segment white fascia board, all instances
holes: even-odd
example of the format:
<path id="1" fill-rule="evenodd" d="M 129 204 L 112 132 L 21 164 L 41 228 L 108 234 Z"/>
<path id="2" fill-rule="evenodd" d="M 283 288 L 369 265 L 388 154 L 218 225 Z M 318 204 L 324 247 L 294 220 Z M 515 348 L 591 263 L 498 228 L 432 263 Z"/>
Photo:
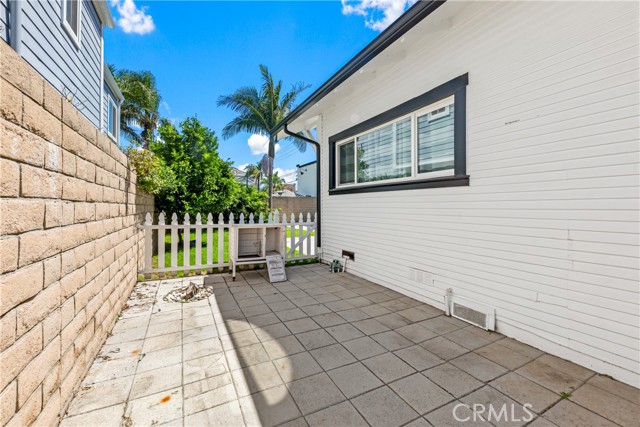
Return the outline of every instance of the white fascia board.
<path id="1" fill-rule="evenodd" d="M 101 21 L 103 25 L 107 26 L 109 28 L 115 28 L 115 23 L 107 2 L 106 0 L 91 0 Z"/>
<path id="2" fill-rule="evenodd" d="M 106 63 L 103 66 L 104 76 L 104 80 L 107 84 L 120 103 L 124 101 L 124 97 L 115 80 L 109 68 Z"/>

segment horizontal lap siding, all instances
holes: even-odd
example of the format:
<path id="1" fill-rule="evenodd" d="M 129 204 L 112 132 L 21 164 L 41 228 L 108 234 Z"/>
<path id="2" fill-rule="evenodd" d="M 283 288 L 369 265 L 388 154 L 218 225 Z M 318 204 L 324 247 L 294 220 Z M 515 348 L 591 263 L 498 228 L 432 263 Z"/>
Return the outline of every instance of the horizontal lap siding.
<path id="1" fill-rule="evenodd" d="M 22 2 L 24 13 L 23 49 L 22 56 L 48 81 L 63 94 L 72 96 L 75 107 L 96 126 L 100 128 L 101 88 L 101 24 L 92 3 L 88 1 L 82 1 L 82 10 L 80 48 L 76 47 L 61 24 L 61 5 L 59 1 L 36 1 L 32 2 Z"/>
<path id="2" fill-rule="evenodd" d="M 497 330 L 637 386 L 639 349 L 638 194 L 638 4 L 629 3 L 548 3 L 514 2 L 499 4 L 483 2 L 469 5 L 454 16 L 450 30 L 419 34 L 451 4 L 447 4 L 405 36 L 406 52 L 382 65 L 377 57 L 367 68 L 376 70 L 374 79 L 357 73 L 345 85 L 345 96 L 322 110 L 322 139 L 326 145 L 328 137 L 463 74 L 469 72 L 467 95 L 467 170 L 472 180 L 469 187 L 446 188 L 327 196 L 327 169 L 323 169 L 322 242 L 324 257 L 330 259 L 345 249 L 356 252 L 356 261 L 349 264 L 349 271 L 443 308 L 444 289 L 452 287 L 455 294 L 496 307 Z M 428 286 L 409 280 L 409 267 L 432 271 L 436 284 Z M 323 165 L 328 165 L 328 152 L 324 150 Z"/>

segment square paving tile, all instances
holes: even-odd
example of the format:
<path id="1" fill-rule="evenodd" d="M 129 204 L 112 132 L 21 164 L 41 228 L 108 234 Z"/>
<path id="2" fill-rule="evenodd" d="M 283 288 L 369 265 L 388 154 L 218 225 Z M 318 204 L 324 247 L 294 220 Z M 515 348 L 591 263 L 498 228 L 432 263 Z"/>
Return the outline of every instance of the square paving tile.
<path id="1" fill-rule="evenodd" d="M 425 416 L 426 420 L 436 427 L 490 427 L 493 425 L 484 418 L 474 416 L 472 409 L 462 402 L 456 401 L 444 406 L 430 413 Z"/>
<path id="2" fill-rule="evenodd" d="M 532 405 L 532 410 L 537 413 L 540 413 L 559 401 L 560 397 L 559 394 L 554 393 L 531 381 L 513 372 L 507 374 L 498 378 L 490 383 L 492 387 L 522 404 L 528 404 Z"/>
<path id="3" fill-rule="evenodd" d="M 420 343 L 437 336 L 436 333 L 424 327 L 419 324 L 413 324 L 405 326 L 396 329 L 395 331 L 415 343 Z"/>
<path id="4" fill-rule="evenodd" d="M 227 359 L 230 370 L 233 370 L 249 366 L 268 361 L 270 358 L 260 342 L 259 343 L 241 347 L 236 350 L 231 350 L 226 352 Z"/>
<path id="5" fill-rule="evenodd" d="M 415 369 L 414 369 L 392 353 L 386 353 L 364 360 L 362 363 L 378 377 L 384 382 L 388 383 L 409 375 L 415 372 Z"/>
<path id="6" fill-rule="evenodd" d="M 432 331 L 437 334 L 445 334 L 456 330 L 461 327 L 457 326 L 446 320 L 444 316 L 439 316 L 434 318 L 428 319 L 418 323 L 421 325 Z"/>
<path id="7" fill-rule="evenodd" d="M 332 311 L 322 304 L 314 304 L 316 305 L 311 305 L 300 308 L 309 316 L 313 316 L 330 313 Z"/>
<path id="8" fill-rule="evenodd" d="M 189 426 L 198 427 L 204 426 L 219 427 L 227 427 L 232 426 L 236 427 L 245 425 L 244 422 L 240 406 L 238 401 L 234 401 L 220 405 L 204 411 L 189 415 L 184 418 L 184 423 L 185 427 Z"/>
<path id="9" fill-rule="evenodd" d="M 348 341 L 341 343 L 345 348 L 359 360 L 366 359 L 387 352 L 387 350 L 375 341 L 369 337 L 363 337 Z"/>
<path id="10" fill-rule="evenodd" d="M 640 401 L 640 389 L 634 387 L 620 382 L 603 375 L 596 375 L 590 379 L 589 379 L 587 383 L 607 392 L 633 403 L 637 405 Z"/>
<path id="11" fill-rule="evenodd" d="M 115 405 L 74 416 L 67 417 L 61 422 L 60 427 L 85 427 L 89 426 L 102 427 L 121 427 L 122 419 L 125 409 L 125 403 L 120 403 L 122 404 Z"/>
<path id="12" fill-rule="evenodd" d="M 254 329 L 254 331 L 259 340 L 263 342 L 268 341 L 292 334 L 286 327 L 283 323 L 277 323 L 271 325 L 259 327 Z"/>
<path id="13" fill-rule="evenodd" d="M 311 350 L 311 354 L 318 362 L 324 370 L 330 370 L 351 363 L 356 362 L 356 360 L 341 344 L 332 345 L 313 350 Z"/>
<path id="14" fill-rule="evenodd" d="M 329 371 L 328 374 L 334 382 L 340 389 L 347 398 L 351 398 L 369 391 L 383 385 L 384 384 L 361 363 L 354 363 Z"/>
<path id="15" fill-rule="evenodd" d="M 182 332 L 169 333 L 162 335 L 146 338 L 142 347 L 142 353 L 147 353 L 160 350 L 182 345 Z"/>
<path id="16" fill-rule="evenodd" d="M 233 384 L 227 384 L 220 387 L 197 394 L 189 398 L 185 398 L 184 403 L 184 415 L 188 415 L 208 409 L 219 405 L 225 403 L 237 400 L 237 398 Z"/>
<path id="17" fill-rule="evenodd" d="M 604 391 L 590 384 L 585 384 L 572 393 L 570 400 L 614 422 L 623 426 L 637 426 L 640 421 L 640 401 L 633 403 L 614 395 Z"/>
<path id="18" fill-rule="evenodd" d="M 461 369 L 482 381 L 487 382 L 507 372 L 507 369 L 473 352 L 472 353 L 468 353 L 450 361 L 451 364 Z"/>
<path id="19" fill-rule="evenodd" d="M 225 357 L 223 353 L 217 353 L 212 355 L 206 356 L 200 358 L 184 361 L 183 366 L 183 378 L 185 384 L 205 379 L 206 378 L 222 374 L 228 371 Z"/>
<path id="20" fill-rule="evenodd" d="M 568 426 L 583 426 L 612 427 L 616 425 L 616 424 L 568 400 L 563 400 L 543 414 L 543 417 L 556 425 L 561 427 Z"/>
<path id="21" fill-rule="evenodd" d="M 155 394 L 131 400 L 128 402 L 125 412 L 125 417 L 130 420 L 131 425 L 136 426 L 149 426 L 163 424 L 181 418 L 183 406 L 182 389 L 179 387 L 174 389 L 168 390 Z"/>
<path id="22" fill-rule="evenodd" d="M 328 334 L 324 329 L 316 330 L 302 333 L 295 336 L 302 344 L 307 350 L 310 350 L 322 347 L 336 343 L 335 339 Z"/>
<path id="23" fill-rule="evenodd" d="M 457 344 L 441 336 L 428 340 L 420 344 L 421 346 L 445 360 L 449 360 L 457 357 L 468 352 L 468 349 Z"/>
<path id="24" fill-rule="evenodd" d="M 389 387 L 404 400 L 411 405 L 414 410 L 423 415 L 453 400 L 452 396 L 437 385 L 421 374 L 418 373 L 389 384 Z"/>
<path id="25" fill-rule="evenodd" d="M 353 325 L 366 335 L 371 335 L 387 331 L 390 329 L 381 323 L 374 319 L 366 319 L 354 322 Z"/>
<path id="26" fill-rule="evenodd" d="M 252 317 L 248 317 L 247 320 L 253 327 L 260 327 L 275 324 L 280 322 L 279 318 L 273 313 L 269 312 L 269 313 L 258 315 Z"/>
<path id="27" fill-rule="evenodd" d="M 133 399 L 157 393 L 174 388 L 182 386 L 182 364 L 176 364 L 135 375 L 131 391 L 130 398 Z"/>
<path id="28" fill-rule="evenodd" d="M 349 310 L 338 311 L 337 314 L 349 322 L 354 322 L 372 317 L 368 315 L 368 314 L 357 308 L 347 309 Z"/>
<path id="29" fill-rule="evenodd" d="M 339 342 L 347 341 L 364 336 L 362 332 L 358 329 L 349 323 L 345 324 L 333 326 L 326 328 L 326 331 L 335 339 Z"/>
<path id="30" fill-rule="evenodd" d="M 419 345 L 414 346 L 405 348 L 394 352 L 395 355 L 399 357 L 418 371 L 422 371 L 445 362 L 445 361 Z"/>
<path id="31" fill-rule="evenodd" d="M 240 399 L 240 406 L 246 422 L 248 426 L 258 426 L 269 427 L 279 425 L 295 419 L 301 416 L 301 414 L 287 389 L 283 384 Z"/>
<path id="32" fill-rule="evenodd" d="M 473 408 L 476 405 L 482 405 L 487 409 L 484 415 L 485 419 L 495 425 L 502 426 L 523 426 L 535 416 L 529 411 L 525 410 L 525 407 L 506 396 L 490 386 L 485 386 L 459 400 Z M 505 413 L 500 413 L 501 408 L 507 408 Z M 489 410 L 492 407 L 494 408 L 494 413 Z"/>
<path id="33" fill-rule="evenodd" d="M 290 355 L 273 361 L 281 377 L 285 383 L 293 381 L 322 372 L 322 368 L 308 352 L 304 352 L 293 355 Z"/>
<path id="34" fill-rule="evenodd" d="M 588 379 L 595 374 L 594 372 L 586 368 L 571 362 L 549 354 L 545 354 L 537 359 L 537 361 L 548 365 L 556 369 L 566 373 L 571 376 L 580 380 L 584 381 Z"/>
<path id="35" fill-rule="evenodd" d="M 482 387 L 483 383 L 460 369 L 448 363 L 423 371 L 423 374 L 441 387 L 446 391 L 455 397 L 459 397 L 469 393 L 472 391 Z"/>
<path id="36" fill-rule="evenodd" d="M 379 334 L 373 335 L 372 338 L 385 348 L 390 351 L 394 351 L 403 348 L 408 347 L 413 345 L 413 342 L 407 339 L 398 333 L 394 331 L 388 331 Z"/>
<path id="37" fill-rule="evenodd" d="M 399 397 L 388 387 L 382 387 L 352 399 L 351 402 L 364 417 L 369 424 L 374 427 L 391 427 L 400 426 L 418 417 L 417 412 L 413 410 L 410 406 Z"/>
<path id="38" fill-rule="evenodd" d="M 345 400 L 344 396 L 331 380 L 325 373 L 322 373 L 289 383 L 288 387 L 293 397 L 303 414 L 306 415 L 328 407 Z"/>
<path id="39" fill-rule="evenodd" d="M 346 323 L 346 321 L 341 317 L 334 313 L 323 314 L 317 315 L 312 317 L 314 321 L 315 321 L 321 326 L 325 328 L 332 326 Z"/>
<path id="40" fill-rule="evenodd" d="M 510 370 L 514 370 L 524 365 L 532 360 L 531 358 L 508 348 L 500 344 L 500 341 L 498 341 L 475 350 L 476 353 Z"/>
<path id="41" fill-rule="evenodd" d="M 578 387 L 582 381 L 571 376 L 564 372 L 555 369 L 537 360 L 535 360 L 520 368 L 515 372 L 557 393 L 565 392 L 570 393 Z"/>
<path id="42" fill-rule="evenodd" d="M 476 328 L 472 326 L 453 331 L 442 336 L 470 350 L 474 350 L 478 348 L 482 347 L 491 343 L 491 341 L 480 336 L 472 332 L 469 328 Z"/>
<path id="43" fill-rule="evenodd" d="M 222 346 L 220 341 L 217 337 L 189 343 L 183 345 L 183 360 L 189 360 L 194 359 L 210 355 L 222 352 Z"/>
<path id="44" fill-rule="evenodd" d="M 277 370 L 271 361 L 269 361 L 238 370 L 232 371 L 232 377 L 235 384 L 237 392 L 239 396 L 244 396 L 273 387 L 280 385 L 282 382 Z"/>
<path id="45" fill-rule="evenodd" d="M 300 343 L 295 336 L 291 335 L 264 342 L 263 345 L 271 359 L 276 359 L 295 354 L 304 351 L 305 349 Z"/>
<path id="46" fill-rule="evenodd" d="M 306 419 L 310 427 L 338 427 L 342 426 L 347 427 L 369 427 L 366 422 L 353 406 L 350 402 L 343 402 L 338 404 L 314 413 L 307 416 Z"/>
<path id="47" fill-rule="evenodd" d="M 289 321 L 284 322 L 286 327 L 294 334 L 305 332 L 321 328 L 317 323 L 307 316 L 306 318 Z"/>
<path id="48" fill-rule="evenodd" d="M 284 322 L 295 320 L 303 318 L 308 317 L 306 313 L 305 313 L 299 308 L 295 308 L 276 312 L 276 314 L 281 321 Z"/>
<path id="49" fill-rule="evenodd" d="M 185 399 L 187 399 L 209 391 L 214 390 L 229 384 L 232 384 L 232 381 L 230 373 L 224 373 L 217 376 L 211 377 L 191 383 L 185 384 L 183 390 L 183 395 Z"/>
<path id="50" fill-rule="evenodd" d="M 91 411 L 126 402 L 133 382 L 133 376 L 128 376 L 109 381 L 102 382 L 91 385 L 83 385 L 78 392 L 71 404 L 68 411 L 68 415 L 75 415 Z"/>

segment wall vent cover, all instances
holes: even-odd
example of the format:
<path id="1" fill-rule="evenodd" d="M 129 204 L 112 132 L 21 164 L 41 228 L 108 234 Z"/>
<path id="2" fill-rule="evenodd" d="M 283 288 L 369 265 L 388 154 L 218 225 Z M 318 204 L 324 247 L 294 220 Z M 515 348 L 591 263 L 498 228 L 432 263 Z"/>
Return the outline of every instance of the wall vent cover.
<path id="1" fill-rule="evenodd" d="M 495 309 L 491 307 L 458 297 L 452 295 L 450 308 L 452 316 L 464 321 L 480 327 L 486 330 L 495 330 Z"/>

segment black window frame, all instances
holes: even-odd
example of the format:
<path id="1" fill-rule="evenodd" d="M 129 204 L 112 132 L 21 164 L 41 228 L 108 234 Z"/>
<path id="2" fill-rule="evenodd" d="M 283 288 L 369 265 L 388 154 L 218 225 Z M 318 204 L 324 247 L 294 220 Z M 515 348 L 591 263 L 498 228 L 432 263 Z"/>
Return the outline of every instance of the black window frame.
<path id="1" fill-rule="evenodd" d="M 348 194 L 387 191 L 444 187 L 469 186 L 469 176 L 466 171 L 466 88 L 468 84 L 468 72 L 435 88 L 361 123 L 329 137 L 329 195 Z M 342 188 L 338 187 L 336 182 L 337 144 L 356 135 L 384 124 L 416 111 L 450 96 L 454 96 L 454 171 L 453 175 L 386 183 L 382 182 L 369 184 L 363 184 Z"/>

